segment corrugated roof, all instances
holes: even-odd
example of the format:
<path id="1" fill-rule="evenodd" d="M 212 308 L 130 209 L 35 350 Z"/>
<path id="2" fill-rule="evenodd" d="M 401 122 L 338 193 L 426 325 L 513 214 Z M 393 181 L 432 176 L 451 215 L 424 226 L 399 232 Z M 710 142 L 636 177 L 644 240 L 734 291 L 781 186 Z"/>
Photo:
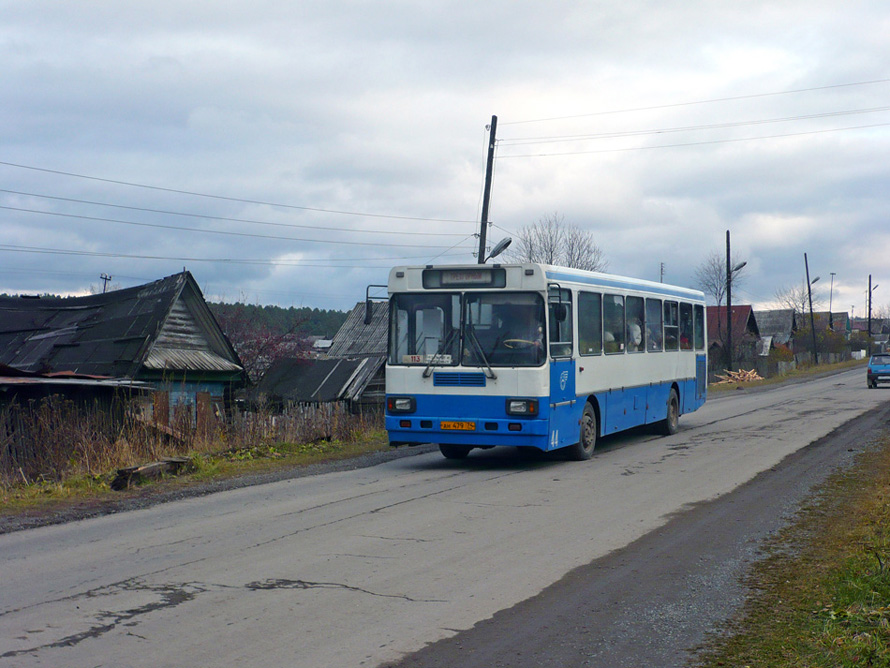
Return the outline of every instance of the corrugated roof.
<path id="1" fill-rule="evenodd" d="M 145 368 L 155 370 L 174 370 L 239 372 L 242 367 L 212 352 L 197 350 L 155 349 L 149 354 L 144 363 Z"/>
<path id="2" fill-rule="evenodd" d="M 327 357 L 336 358 L 345 358 L 383 356 L 387 355 L 388 320 L 389 316 L 389 302 L 371 302 L 371 324 L 365 324 L 366 307 L 365 302 L 361 302 L 356 305 L 334 337 Z"/>

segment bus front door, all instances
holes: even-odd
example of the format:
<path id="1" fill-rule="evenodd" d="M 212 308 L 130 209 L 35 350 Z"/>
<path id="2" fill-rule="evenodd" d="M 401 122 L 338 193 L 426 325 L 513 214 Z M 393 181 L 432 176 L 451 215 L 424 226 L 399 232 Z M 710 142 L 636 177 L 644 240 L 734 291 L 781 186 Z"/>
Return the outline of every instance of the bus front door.
<path id="1" fill-rule="evenodd" d="M 550 406 L 548 450 L 569 446 L 579 441 L 580 429 L 575 409 L 577 401 L 575 379 L 575 361 L 571 359 L 552 360 L 550 367 Z"/>

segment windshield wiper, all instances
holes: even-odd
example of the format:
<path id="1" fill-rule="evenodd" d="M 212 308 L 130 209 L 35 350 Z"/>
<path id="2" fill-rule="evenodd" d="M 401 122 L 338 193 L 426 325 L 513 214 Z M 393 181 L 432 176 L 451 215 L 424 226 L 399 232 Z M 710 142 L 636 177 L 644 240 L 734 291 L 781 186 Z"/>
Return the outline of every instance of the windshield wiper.
<path id="1" fill-rule="evenodd" d="M 468 325 L 466 329 L 467 336 L 471 341 L 475 347 L 476 351 L 483 362 L 485 366 L 486 376 L 493 380 L 497 378 L 497 377 L 486 357 L 480 342 L 479 342 L 472 325 Z"/>
<path id="2" fill-rule="evenodd" d="M 444 354 L 444 350 L 448 349 L 451 342 L 458 330 L 456 329 L 452 329 L 446 338 L 442 346 L 431 358 L 423 372 L 422 377 L 427 378 L 432 372 L 431 370 L 440 356 Z"/>

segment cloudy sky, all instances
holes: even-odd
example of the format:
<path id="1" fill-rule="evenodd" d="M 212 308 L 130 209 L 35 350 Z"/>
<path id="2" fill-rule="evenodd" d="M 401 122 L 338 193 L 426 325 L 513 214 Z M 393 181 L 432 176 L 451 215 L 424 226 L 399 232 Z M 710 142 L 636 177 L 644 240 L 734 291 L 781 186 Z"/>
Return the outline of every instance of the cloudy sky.
<path id="1" fill-rule="evenodd" d="M 731 230 L 733 254 L 748 262 L 732 301 L 767 307 L 781 290 L 804 282 L 804 252 L 824 304 L 864 315 L 869 273 L 873 278 L 875 307 L 890 303 L 890 8 L 886 0 L 743 2 L 639 0 L 570 2 L 378 0 L 78 2 L 0 1 L 0 292 L 84 294 L 111 275 L 110 286 L 129 287 L 189 268 L 210 300 L 347 309 L 364 297 L 366 285 L 385 283 L 390 265 L 475 262 L 489 123 L 499 117 L 489 239 L 494 242 L 552 214 L 592 233 L 614 273 L 657 280 L 693 287 L 696 268 L 712 253 L 725 253 L 726 230 Z"/>

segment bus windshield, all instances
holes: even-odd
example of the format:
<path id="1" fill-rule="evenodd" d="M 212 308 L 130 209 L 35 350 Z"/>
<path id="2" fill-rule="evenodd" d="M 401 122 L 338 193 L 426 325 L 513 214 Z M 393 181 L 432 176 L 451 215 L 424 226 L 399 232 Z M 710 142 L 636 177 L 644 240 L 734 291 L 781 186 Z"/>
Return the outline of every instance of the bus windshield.
<path id="1" fill-rule="evenodd" d="M 475 366 L 538 366 L 544 362 L 544 302 L 541 295 L 534 293 L 469 293 L 465 295 L 464 312 L 464 327 L 463 364 Z"/>
<path id="2" fill-rule="evenodd" d="M 389 363 L 393 365 L 455 366 L 459 363 L 475 367 L 538 366 L 544 363 L 544 301 L 541 295 L 534 293 L 480 293 L 465 293 L 462 308 L 460 293 L 403 293 L 394 295 L 391 301 Z"/>
<path id="3" fill-rule="evenodd" d="M 393 296 L 390 313 L 390 364 L 442 365 L 446 366 L 455 365 L 459 362 L 460 298 L 456 293 L 397 294 Z"/>

